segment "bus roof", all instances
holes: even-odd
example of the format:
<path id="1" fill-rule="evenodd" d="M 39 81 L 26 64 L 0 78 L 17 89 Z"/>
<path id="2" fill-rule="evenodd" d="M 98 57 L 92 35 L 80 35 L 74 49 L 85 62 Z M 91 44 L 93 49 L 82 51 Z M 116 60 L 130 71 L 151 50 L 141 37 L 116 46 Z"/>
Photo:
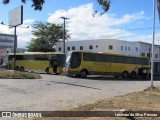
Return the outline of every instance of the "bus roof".
<path id="1" fill-rule="evenodd" d="M 84 51 L 70 51 L 73 52 L 80 52 L 87 53 L 91 53 L 104 54 L 112 55 L 123 56 L 133 57 L 144 58 L 149 58 L 145 56 L 134 56 L 123 54 L 117 53 L 103 52 L 98 52 Z"/>
<path id="2" fill-rule="evenodd" d="M 55 52 L 27 52 L 23 53 L 16 53 L 16 55 L 34 55 L 47 54 L 63 54 L 65 53 Z M 14 55 L 14 53 L 10 53 L 9 55 Z"/>

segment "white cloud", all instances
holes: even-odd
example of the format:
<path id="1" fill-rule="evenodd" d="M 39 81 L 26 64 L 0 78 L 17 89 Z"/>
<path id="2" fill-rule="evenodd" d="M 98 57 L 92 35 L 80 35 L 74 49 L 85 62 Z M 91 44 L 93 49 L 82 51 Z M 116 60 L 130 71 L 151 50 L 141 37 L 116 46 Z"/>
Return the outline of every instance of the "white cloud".
<path id="1" fill-rule="evenodd" d="M 135 33 L 123 29 L 117 28 L 119 27 L 144 20 L 147 19 L 144 15 L 144 11 L 140 11 L 136 13 L 130 14 L 126 14 L 120 17 L 118 17 L 115 13 L 109 14 L 108 13 L 103 15 L 96 14 L 94 18 L 92 15 L 93 11 L 94 11 L 93 6 L 93 4 L 85 4 L 87 5 L 82 5 L 78 7 L 70 8 L 67 10 L 58 10 L 51 14 L 50 15 L 48 19 L 48 22 L 57 23 L 63 24 L 63 20 L 60 17 L 64 16 L 70 19 L 66 20 L 66 29 L 70 30 L 71 36 L 71 40 L 77 40 L 96 39 L 110 39 L 108 38 L 116 39 L 120 39 L 125 38 L 129 40 L 130 35 L 131 37 L 132 38 L 136 38 L 133 40 L 143 40 L 141 41 L 148 40 L 146 41 L 152 40 L 150 35 L 147 36 L 143 35 L 138 38 Z M 18 41 L 18 47 L 23 47 L 27 46 L 27 42 L 29 42 L 33 36 L 31 35 L 32 28 L 27 29 L 18 27 L 17 29 Z M 2 25 L 0 25 L 0 33 L 13 34 L 14 34 L 14 28 L 10 29 L 6 26 Z M 24 20 L 24 24 L 21 26 L 26 25 L 24 26 L 31 25 L 35 20 L 33 19 L 28 19 Z"/>
<path id="2" fill-rule="evenodd" d="M 31 27 L 29 28 L 24 28 L 27 26 L 31 26 L 29 25 L 35 21 L 36 20 L 31 19 L 27 19 L 23 21 L 24 24 L 20 26 L 17 27 L 16 33 L 18 37 L 17 36 L 17 40 L 18 44 L 17 43 L 19 49 L 20 48 L 26 48 L 27 44 L 27 42 L 28 42 L 30 41 L 32 37 L 32 32 L 31 34 L 32 29 Z M 0 33 L 6 34 L 10 34 L 14 35 L 14 28 L 9 28 L 9 27 L 5 25 L 1 25 L 0 23 Z"/>
<path id="3" fill-rule="evenodd" d="M 59 18 L 62 16 L 69 18 L 70 19 L 66 20 L 66 28 L 70 31 L 71 35 L 71 40 L 76 40 L 95 39 L 106 39 L 110 38 L 119 39 L 129 36 L 134 36 L 135 34 L 131 32 L 125 30 L 114 28 L 121 25 L 126 25 L 133 22 L 140 20 L 146 19 L 144 16 L 144 11 L 142 11 L 132 14 L 126 14 L 119 18 L 114 14 L 106 14 L 102 15 L 96 14 L 94 18 L 92 15 L 93 11 L 93 5 L 91 4 L 87 4 L 74 8 L 70 8 L 70 9 L 66 11 L 62 10 L 59 10 L 50 15 L 48 19 L 48 22 L 56 23 L 60 23 L 63 24 L 63 20 Z"/>
<path id="4" fill-rule="evenodd" d="M 147 35 L 133 36 L 128 36 L 127 35 L 126 40 L 132 41 L 130 40 L 135 41 L 139 41 L 143 42 L 150 43 L 152 44 L 153 40 L 153 35 L 151 34 L 145 34 Z M 159 41 L 160 35 L 160 34 L 155 34 L 154 42 L 157 46 L 158 45 L 160 44 L 160 39 Z"/>
<path id="5" fill-rule="evenodd" d="M 22 22 L 25 24 L 31 24 L 36 21 L 33 19 L 27 19 Z"/>
<path id="6" fill-rule="evenodd" d="M 9 29 L 9 27 L 5 25 L 1 25 L 0 23 L 0 33 L 9 34 L 13 34 L 13 29 Z"/>
<path id="7" fill-rule="evenodd" d="M 19 28 L 21 27 L 17 28 L 17 33 L 18 39 L 17 37 L 18 47 L 21 48 L 27 48 L 25 47 L 29 44 L 26 43 L 30 42 L 31 38 L 33 38 L 32 32 L 31 34 L 32 28 L 31 27 L 27 28 Z"/>

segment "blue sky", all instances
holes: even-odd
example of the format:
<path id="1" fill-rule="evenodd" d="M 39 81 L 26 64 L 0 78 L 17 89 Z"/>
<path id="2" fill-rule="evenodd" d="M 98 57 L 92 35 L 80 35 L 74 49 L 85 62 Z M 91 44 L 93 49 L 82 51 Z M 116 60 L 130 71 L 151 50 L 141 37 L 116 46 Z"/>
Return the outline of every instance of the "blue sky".
<path id="1" fill-rule="evenodd" d="M 11 0 L 11 3 L 6 5 L 0 4 L 0 20 L 7 24 L 8 24 L 8 12 L 13 9 L 21 5 L 23 5 L 24 9 L 24 26 L 28 25 L 30 26 L 36 21 L 50 22 L 54 23 L 58 23 L 62 24 L 63 22 L 59 17 L 63 16 L 71 18 L 66 22 L 66 28 L 70 31 L 71 35 L 71 40 L 77 40 L 100 39 L 118 39 L 132 41 L 140 41 L 152 43 L 152 28 L 153 0 L 111 0 L 111 6 L 109 11 L 105 14 L 101 16 L 97 13 L 94 18 L 92 15 L 93 11 L 96 10 L 98 7 L 96 0 L 57 0 L 59 1 L 51 0 L 46 0 L 43 7 L 42 11 L 35 11 L 31 6 L 31 1 L 27 0 L 26 4 L 23 4 L 18 0 Z M 32 29 L 31 27 L 28 29 L 17 28 L 18 42 L 18 47 L 22 47 L 25 48 L 27 44 L 33 36 L 31 33 Z M 156 6 L 156 36 L 155 43 L 160 45 L 160 33 L 158 15 Z M 0 33 L 13 34 L 14 31 L 5 26 L 0 25 Z M 100 11 L 102 9 L 98 9 Z"/>

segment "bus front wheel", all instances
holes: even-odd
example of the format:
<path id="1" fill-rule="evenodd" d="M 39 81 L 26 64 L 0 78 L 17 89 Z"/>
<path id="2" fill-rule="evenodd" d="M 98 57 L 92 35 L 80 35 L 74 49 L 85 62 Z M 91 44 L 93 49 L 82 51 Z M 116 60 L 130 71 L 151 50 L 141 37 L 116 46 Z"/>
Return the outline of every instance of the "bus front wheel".
<path id="1" fill-rule="evenodd" d="M 19 71 L 19 67 L 17 65 L 15 69 L 17 71 Z"/>
<path id="2" fill-rule="evenodd" d="M 49 74 L 49 68 L 46 68 L 46 73 Z"/>
<path id="3" fill-rule="evenodd" d="M 129 73 L 126 71 L 125 70 L 122 74 L 123 79 L 124 78 L 128 78 L 129 77 Z"/>
<path id="4" fill-rule="evenodd" d="M 88 71 L 86 70 L 82 70 L 80 73 L 81 78 L 82 77 L 86 77 L 88 73 Z"/>

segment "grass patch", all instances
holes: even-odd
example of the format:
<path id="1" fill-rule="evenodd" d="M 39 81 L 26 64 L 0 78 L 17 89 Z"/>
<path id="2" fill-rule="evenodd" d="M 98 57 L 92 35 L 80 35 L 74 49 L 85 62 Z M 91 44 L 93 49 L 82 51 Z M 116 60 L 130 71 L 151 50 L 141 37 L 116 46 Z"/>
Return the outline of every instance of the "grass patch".
<path id="1" fill-rule="evenodd" d="M 119 111 L 122 109 L 128 111 L 160 111 L 160 87 L 155 87 L 157 88 L 148 88 L 143 91 L 137 92 L 132 93 L 107 99 L 97 101 L 94 103 L 89 104 L 73 108 L 66 108 L 62 110 L 65 111 Z M 74 118 L 69 117 L 64 118 L 64 117 L 55 118 L 51 117 L 53 118 L 43 118 L 43 120 L 129 120 L 128 118 L 122 117 L 95 117 L 85 118 L 80 117 Z M 134 117 L 133 120 L 159 120 L 160 118 L 152 117 Z M 42 120 L 42 118 L 35 118 L 31 120 Z"/>
<path id="2" fill-rule="evenodd" d="M 21 72 L 17 71 L 13 72 L 15 71 L 4 70 L 0 70 L 0 78 L 5 79 L 40 79 L 41 77 L 39 74 L 33 73 Z"/>

